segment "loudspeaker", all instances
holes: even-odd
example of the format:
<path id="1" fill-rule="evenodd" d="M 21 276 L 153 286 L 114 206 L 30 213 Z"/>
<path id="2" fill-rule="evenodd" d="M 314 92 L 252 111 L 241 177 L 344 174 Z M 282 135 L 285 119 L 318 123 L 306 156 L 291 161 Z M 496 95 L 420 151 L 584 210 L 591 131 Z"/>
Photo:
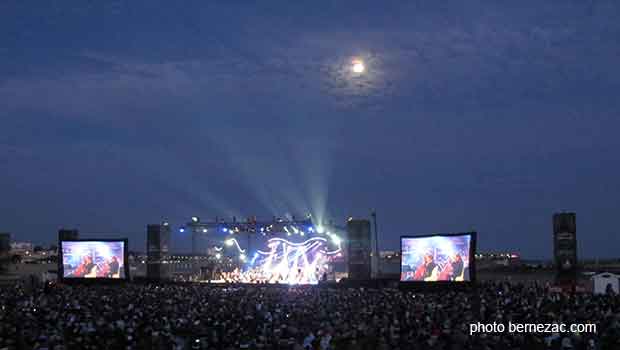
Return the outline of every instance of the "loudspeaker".
<path id="1" fill-rule="evenodd" d="M 578 266 L 577 253 L 576 226 L 576 213 L 559 213 L 553 215 L 553 229 L 554 251 L 554 263 L 556 270 L 556 281 L 561 284 L 575 284 L 577 276 L 577 264 Z"/>
<path id="2" fill-rule="evenodd" d="M 10 250 L 10 237 L 11 237 L 10 233 L 0 233 L 0 256 L 8 255 Z"/>
<path id="3" fill-rule="evenodd" d="M 0 233 L 0 272 L 5 272 L 9 263 L 10 259 L 9 253 L 10 251 L 10 234 L 8 233 Z"/>
<path id="4" fill-rule="evenodd" d="M 147 227 L 147 278 L 160 280 L 163 279 L 167 279 L 169 276 L 167 265 L 162 262 L 168 258 L 170 238 L 170 228 L 168 225 L 150 224 Z"/>
<path id="5" fill-rule="evenodd" d="M 371 276 L 371 241 L 370 220 L 349 220 L 347 224 L 348 260 L 349 280 L 369 280 Z"/>
<path id="6" fill-rule="evenodd" d="M 58 232 L 58 239 L 59 243 L 64 240 L 75 240 L 79 239 L 79 234 L 78 230 L 74 229 L 60 229 Z M 61 244 L 57 245 L 60 246 L 60 245 Z"/>

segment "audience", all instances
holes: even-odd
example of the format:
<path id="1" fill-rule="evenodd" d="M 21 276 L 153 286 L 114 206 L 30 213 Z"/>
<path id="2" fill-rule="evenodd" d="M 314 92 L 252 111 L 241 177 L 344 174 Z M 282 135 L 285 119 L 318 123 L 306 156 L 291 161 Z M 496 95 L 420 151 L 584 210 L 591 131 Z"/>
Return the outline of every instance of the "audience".
<path id="1" fill-rule="evenodd" d="M 481 284 L 475 293 L 448 291 L 419 294 L 390 289 L 341 288 L 252 286 L 166 285 L 79 286 L 53 285 L 27 290 L 19 285 L 0 288 L 0 349 L 195 349 L 348 350 L 424 349 L 439 350 L 470 349 L 526 349 L 591 350 L 620 349 L 620 298 L 612 294 L 597 296 L 589 294 L 563 294 L 552 292 L 542 286 L 504 283 Z M 494 323 L 595 323 L 597 328 L 596 333 L 570 334 L 497 334 L 477 333 L 470 336 L 469 325 L 473 322 Z"/>

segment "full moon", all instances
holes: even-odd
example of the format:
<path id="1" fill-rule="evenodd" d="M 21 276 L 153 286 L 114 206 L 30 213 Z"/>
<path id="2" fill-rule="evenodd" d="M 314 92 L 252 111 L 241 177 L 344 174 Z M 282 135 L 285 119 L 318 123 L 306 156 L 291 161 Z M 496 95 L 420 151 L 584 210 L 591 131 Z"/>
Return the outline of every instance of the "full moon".
<path id="1" fill-rule="evenodd" d="M 363 62 L 360 60 L 354 60 L 352 63 L 352 71 L 355 73 L 361 74 L 362 73 L 365 71 L 365 67 Z"/>

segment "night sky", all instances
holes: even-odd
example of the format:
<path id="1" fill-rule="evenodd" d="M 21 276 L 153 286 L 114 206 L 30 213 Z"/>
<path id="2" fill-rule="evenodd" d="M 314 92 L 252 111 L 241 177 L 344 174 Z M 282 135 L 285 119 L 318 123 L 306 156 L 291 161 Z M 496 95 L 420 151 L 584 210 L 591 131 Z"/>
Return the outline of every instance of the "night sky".
<path id="1" fill-rule="evenodd" d="M 145 225 L 167 218 L 176 228 L 194 214 L 210 220 L 216 216 L 259 217 L 312 214 L 343 223 L 347 216 L 365 217 L 376 208 L 382 247 L 396 249 L 399 235 L 478 230 L 479 250 L 512 250 L 533 258 L 551 257 L 552 213 L 563 210 L 576 212 L 580 257 L 618 257 L 620 199 L 620 2 L 614 0 L 484 1 L 167 1 L 151 0 L 111 1 L 79 0 L 45 1 L 5 0 L 0 2 L 0 231 L 12 232 L 14 239 L 51 243 L 59 227 L 78 227 L 83 235 L 128 236 L 134 249 L 144 250 Z M 364 60 L 366 72 L 354 75 L 350 67 L 353 59 Z M 189 245 L 189 238 L 175 232 L 174 246 L 181 250 Z"/>

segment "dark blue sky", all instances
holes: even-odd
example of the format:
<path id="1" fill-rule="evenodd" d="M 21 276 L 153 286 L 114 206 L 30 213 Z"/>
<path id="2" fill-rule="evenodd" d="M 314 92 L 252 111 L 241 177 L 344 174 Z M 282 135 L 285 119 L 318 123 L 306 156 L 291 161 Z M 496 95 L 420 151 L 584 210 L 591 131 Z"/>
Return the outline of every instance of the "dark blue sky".
<path id="1" fill-rule="evenodd" d="M 383 247 L 396 248 L 399 235 L 478 230 L 480 250 L 515 250 L 530 258 L 551 256 L 551 215 L 558 210 L 577 211 L 580 256 L 616 257 L 620 240 L 616 218 L 620 210 L 620 138 L 620 3 L 614 0 L 486 1 L 331 1 L 320 2 L 262 1 L 10 1 L 0 3 L 0 231 L 11 231 L 16 239 L 52 241 L 59 226 L 77 227 L 84 233 L 122 234 L 143 250 L 145 225 L 165 218 L 178 225 L 194 214 L 202 217 L 299 214 L 309 211 L 342 222 L 347 215 L 362 216 L 377 208 Z M 350 61 L 356 57 L 365 60 L 368 72 L 358 77 L 350 72 Z M 183 247 L 183 236 L 174 241 Z"/>

